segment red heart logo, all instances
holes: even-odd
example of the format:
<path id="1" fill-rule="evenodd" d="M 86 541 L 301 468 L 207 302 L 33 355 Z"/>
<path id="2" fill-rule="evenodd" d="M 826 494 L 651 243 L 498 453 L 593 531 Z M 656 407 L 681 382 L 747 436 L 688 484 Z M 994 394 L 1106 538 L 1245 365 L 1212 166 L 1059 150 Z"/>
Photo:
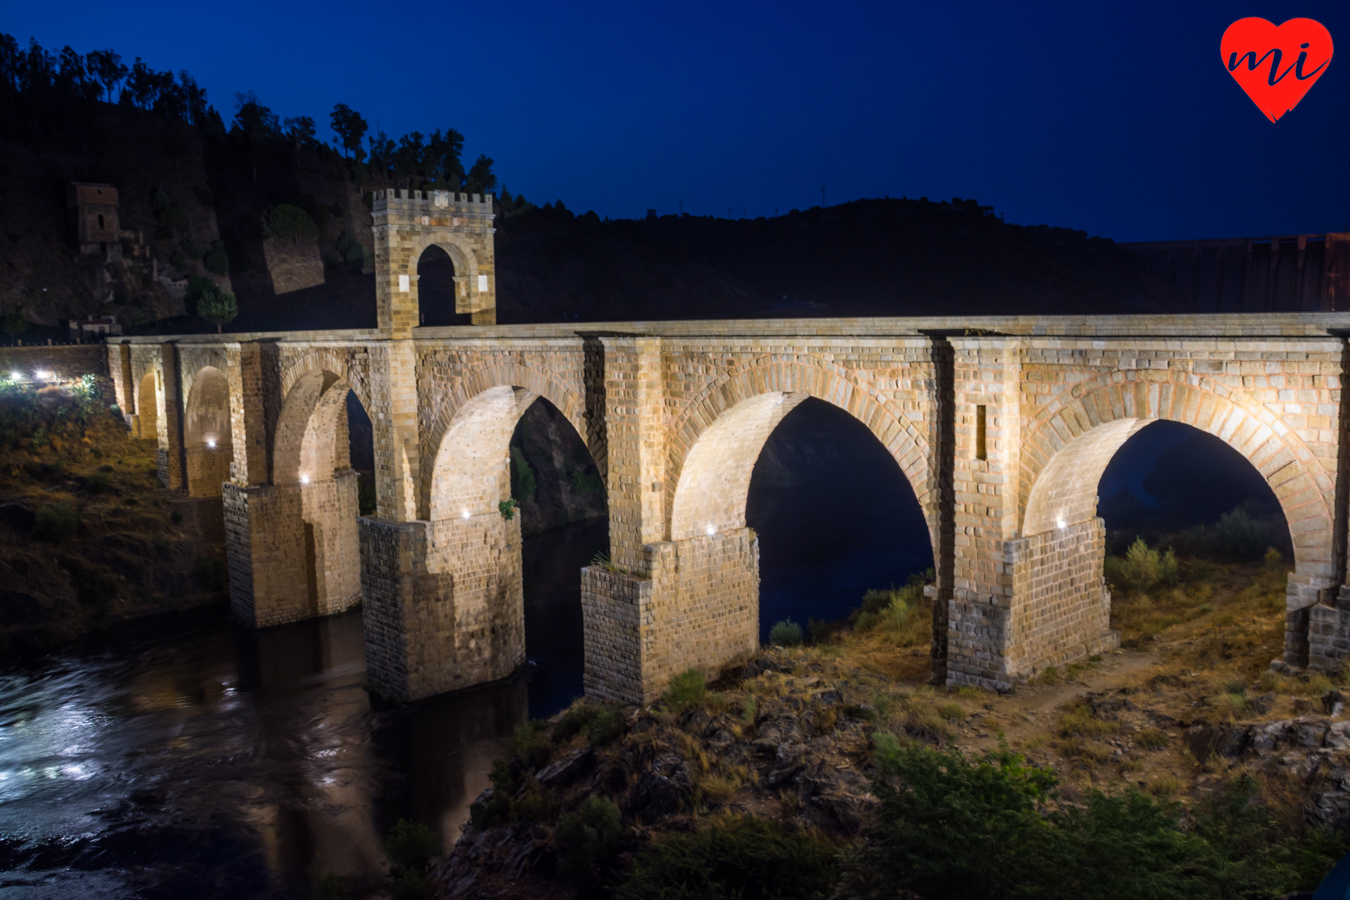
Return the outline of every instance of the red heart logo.
<path id="1" fill-rule="evenodd" d="M 1317 21 L 1306 18 L 1291 19 L 1278 26 L 1263 18 L 1251 17 L 1236 21 L 1228 27 L 1221 40 L 1221 55 L 1226 69 L 1272 123 L 1294 108 L 1326 70 L 1333 55 L 1332 39 L 1326 28 Z"/>

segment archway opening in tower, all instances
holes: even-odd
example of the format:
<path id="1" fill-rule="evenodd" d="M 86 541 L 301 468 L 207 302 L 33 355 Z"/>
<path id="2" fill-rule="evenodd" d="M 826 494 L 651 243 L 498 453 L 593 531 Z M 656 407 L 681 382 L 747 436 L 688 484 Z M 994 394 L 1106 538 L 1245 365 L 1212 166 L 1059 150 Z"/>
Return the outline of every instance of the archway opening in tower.
<path id="1" fill-rule="evenodd" d="M 471 316 L 467 314 L 456 314 L 456 299 L 460 286 L 456 280 L 457 272 L 453 261 L 443 249 L 434 245 L 426 248 L 417 261 L 417 286 L 419 306 L 419 324 L 428 327 L 470 324 Z"/>
<path id="2" fill-rule="evenodd" d="M 1209 652 L 1197 644 L 1218 666 L 1235 665 L 1250 679 L 1283 654 L 1286 579 L 1296 556 L 1285 506 L 1255 463 L 1219 438 L 1178 421 L 1159 420 L 1137 429 L 1110 458 L 1097 485 L 1097 512 L 1106 527 L 1104 573 L 1111 596 L 1111 627 L 1119 631 L 1125 648 L 1146 649 L 1191 636 L 1193 629 L 1212 630 L 1221 640 Z"/>
<path id="3" fill-rule="evenodd" d="M 805 398 L 781 420 L 762 447 L 751 474 L 745 517 L 760 538 L 760 641 L 769 641 L 778 622 L 792 622 L 801 628 L 805 639 L 829 633 L 829 624 L 852 620 L 861 631 L 879 627 L 896 630 L 899 641 L 913 644 L 915 678 L 928 676 L 932 602 L 923 596 L 919 581 L 931 581 L 934 548 L 921 506 L 901 467 L 868 427 L 846 411 L 820 399 Z"/>
<path id="4" fill-rule="evenodd" d="M 522 569 L 526 652 L 530 670 L 529 704 L 531 717 L 551 715 L 583 694 L 583 657 L 584 641 L 580 589 L 580 569 L 609 548 L 607 499 L 604 480 L 582 437 L 555 406 L 540 397 L 529 406 L 516 425 L 509 444 L 511 495 L 519 505 L 522 537 Z"/>

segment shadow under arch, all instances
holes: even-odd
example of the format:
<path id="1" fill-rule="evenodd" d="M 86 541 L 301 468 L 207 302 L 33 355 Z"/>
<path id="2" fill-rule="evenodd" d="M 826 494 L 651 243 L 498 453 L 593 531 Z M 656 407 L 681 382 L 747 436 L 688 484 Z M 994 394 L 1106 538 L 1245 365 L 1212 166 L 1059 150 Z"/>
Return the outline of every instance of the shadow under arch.
<path id="1" fill-rule="evenodd" d="M 1224 442 L 1255 467 L 1275 495 L 1290 532 L 1296 569 L 1289 577 L 1284 661 L 1302 666 L 1307 660 L 1306 610 L 1336 580 L 1333 520 L 1328 503 L 1329 479 L 1295 434 L 1237 391 L 1217 389 L 1204 378 L 1188 382 L 1118 382 L 1084 386 L 1077 395 L 1034 426 L 1022 445 L 1021 480 L 1025 502 L 1018 553 L 1022 568 L 1014 565 L 1014 595 L 1025 597 L 1036 637 L 1023 647 L 1021 659 L 1009 662 L 1009 674 L 1032 673 L 1110 644 L 1109 595 L 1104 589 L 1102 520 L 1097 517 L 1098 485 L 1111 459 L 1132 436 L 1152 421 L 1167 420 L 1191 426 Z"/>
<path id="2" fill-rule="evenodd" d="M 813 618 L 831 623 L 848 617 L 869 590 L 905 586 L 909 578 L 933 567 L 933 548 L 918 499 L 893 458 L 867 427 L 836 406 L 810 397 L 795 407 L 769 436 L 754 467 L 746 508 L 746 523 L 756 531 L 760 545 L 760 639 L 765 640 L 773 624 L 786 619 L 806 628 Z M 905 655 L 906 677 L 924 680 L 931 661 Z M 926 643 L 930 635 L 905 634 Z"/>
<path id="3" fill-rule="evenodd" d="M 805 366 L 778 365 L 723 382 L 704 402 L 717 411 L 700 430 L 688 429 L 672 452 L 671 469 L 676 475 L 669 515 L 670 550 L 659 554 L 655 566 L 677 566 L 680 582 L 694 587 L 678 587 L 675 603 L 700 609 L 699 623 L 664 641 L 671 646 L 690 645 L 710 648 L 708 658 L 693 659 L 672 651 L 672 671 L 693 666 L 711 670 L 737 655 L 754 650 L 760 633 L 759 541 L 746 528 L 747 500 L 753 471 L 767 440 L 787 415 L 810 398 L 830 404 L 860 422 L 884 447 L 918 500 L 928 532 L 929 550 L 935 545 L 937 512 L 925 440 L 911 424 L 903 421 L 879 399 L 837 373 Z M 934 616 L 930 647 L 934 668 L 942 664 L 946 637 L 945 617 Z M 652 581 L 661 582 L 668 576 L 654 571 Z"/>
<path id="4" fill-rule="evenodd" d="M 229 382 L 227 376 L 216 367 L 206 366 L 196 373 L 189 392 L 184 419 L 184 450 L 189 498 L 220 497 L 223 483 L 230 479 L 230 465 L 233 459 Z"/>

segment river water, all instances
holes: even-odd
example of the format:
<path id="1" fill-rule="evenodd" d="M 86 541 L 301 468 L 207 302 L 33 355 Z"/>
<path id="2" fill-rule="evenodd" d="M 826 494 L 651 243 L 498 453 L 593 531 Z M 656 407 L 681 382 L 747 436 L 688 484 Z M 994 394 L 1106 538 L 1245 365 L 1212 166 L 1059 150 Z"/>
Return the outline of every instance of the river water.
<path id="1" fill-rule="evenodd" d="M 313 875 L 375 873 L 381 868 L 380 838 L 402 817 L 429 824 L 449 847 L 517 724 L 560 710 L 583 691 L 579 569 L 607 544 L 607 522 L 595 519 L 526 538 L 523 545 L 528 671 L 513 681 L 401 707 L 386 706 L 366 692 L 361 612 L 254 632 L 232 626 L 222 608 L 124 626 L 110 634 L 0 667 L 0 894 L 5 898 L 302 898 Z M 774 434 L 752 481 L 746 517 L 761 535 L 761 632 L 780 619 L 837 618 L 856 605 L 864 589 L 897 583 L 932 560 L 918 503 L 876 440 L 817 409 L 815 415 L 789 416 Z"/>

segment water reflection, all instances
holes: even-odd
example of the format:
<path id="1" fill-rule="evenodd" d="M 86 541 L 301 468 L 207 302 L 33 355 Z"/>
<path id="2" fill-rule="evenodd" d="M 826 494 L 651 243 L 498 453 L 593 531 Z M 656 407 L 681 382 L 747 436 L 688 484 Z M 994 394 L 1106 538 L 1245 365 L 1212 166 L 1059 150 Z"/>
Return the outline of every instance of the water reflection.
<path id="1" fill-rule="evenodd" d="M 364 688 L 364 649 L 360 612 L 256 633 L 228 628 L 218 615 L 123 632 L 105 646 L 87 645 L 12 668 L 0 677 L 0 885 L 10 897 L 278 897 L 313 873 L 366 873 L 380 869 L 379 836 L 403 816 L 437 826 L 448 844 L 455 839 L 473 798 L 486 786 L 488 771 L 528 712 L 524 680 L 405 707 L 375 708 Z"/>

